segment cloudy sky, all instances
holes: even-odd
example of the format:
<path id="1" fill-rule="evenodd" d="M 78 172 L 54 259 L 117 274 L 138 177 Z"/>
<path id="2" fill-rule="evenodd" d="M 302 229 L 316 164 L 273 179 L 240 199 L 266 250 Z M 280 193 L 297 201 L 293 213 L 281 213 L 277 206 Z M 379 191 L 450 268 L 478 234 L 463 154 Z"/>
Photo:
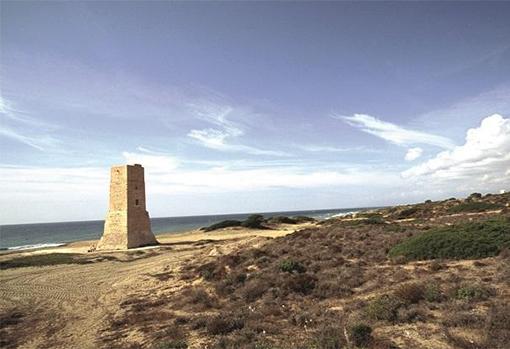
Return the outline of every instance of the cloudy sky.
<path id="1" fill-rule="evenodd" d="M 0 193 L 0 224 L 100 219 L 106 214 L 110 165 L 139 162 L 145 167 L 149 211 L 152 217 L 222 213 L 371 206 L 411 202 L 510 189 L 510 2 L 319 3 L 245 2 L 1 2 Z"/>

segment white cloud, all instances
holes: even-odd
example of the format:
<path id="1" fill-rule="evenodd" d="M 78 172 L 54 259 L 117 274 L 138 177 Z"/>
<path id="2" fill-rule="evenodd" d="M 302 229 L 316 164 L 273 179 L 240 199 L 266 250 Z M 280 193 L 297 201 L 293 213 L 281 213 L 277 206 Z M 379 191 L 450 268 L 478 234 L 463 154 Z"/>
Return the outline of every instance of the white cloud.
<path id="1" fill-rule="evenodd" d="M 20 133 L 20 132 L 4 126 L 0 126 L 0 135 L 22 143 L 27 145 L 38 150 L 43 151 L 51 147 L 57 146 L 60 142 L 54 138 L 50 136 L 30 135 L 25 135 Z"/>
<path id="2" fill-rule="evenodd" d="M 237 163 L 223 162 L 223 165 L 208 165 L 199 169 L 191 169 L 179 166 L 183 161 L 171 156 L 124 152 L 123 156 L 128 164 L 139 163 L 145 167 L 147 178 L 150 178 L 151 186 L 155 193 L 224 192 L 230 192 L 252 190 L 263 190 L 271 188 L 310 188 L 328 186 L 363 185 L 367 183 L 389 184 L 399 177 L 396 173 L 383 173 L 379 171 L 368 171 L 364 169 L 354 167 L 337 169 L 300 166 L 295 164 L 289 165 L 265 163 Z"/>
<path id="3" fill-rule="evenodd" d="M 332 116 L 345 121 L 350 125 L 359 128 L 363 131 L 398 145 L 426 144 L 449 149 L 454 147 L 453 143 L 450 139 L 440 136 L 424 132 L 407 129 L 392 123 L 386 122 L 369 115 L 363 114 L 355 114 L 352 116 Z"/>
<path id="4" fill-rule="evenodd" d="M 332 146 L 314 145 L 304 145 L 296 144 L 292 146 L 305 151 L 312 152 L 330 152 L 335 153 L 358 152 L 370 152 L 368 153 L 376 152 L 380 152 L 375 149 L 371 149 L 364 147 L 336 147 Z"/>
<path id="5" fill-rule="evenodd" d="M 405 156 L 405 160 L 408 161 L 412 161 L 417 159 L 422 156 L 423 150 L 424 149 L 417 147 L 413 148 L 409 148 Z"/>
<path id="6" fill-rule="evenodd" d="M 121 154 L 127 164 L 140 163 L 144 166 L 148 197 L 167 198 L 171 201 L 174 195 L 197 195 L 214 194 L 209 197 L 213 206 L 216 195 L 240 193 L 244 195 L 249 192 L 262 193 L 267 190 L 280 189 L 308 189 L 313 190 L 321 188 L 325 190 L 341 189 L 350 190 L 357 186 L 364 189 L 393 187 L 400 179 L 399 173 L 371 167 L 335 167 L 300 164 L 286 165 L 282 164 L 272 165 L 263 161 L 258 167 L 255 163 L 244 165 L 237 163 L 224 162 L 222 166 L 208 164 L 185 166 L 186 162 L 171 156 L 142 153 L 125 152 Z M 0 190 L 7 205 L 0 205 L 5 215 L 1 220 L 7 219 L 21 221 L 46 221 L 66 219 L 96 219 L 104 215 L 108 198 L 109 167 L 39 167 L 0 165 Z M 61 215 L 65 210 L 66 216 Z M 3 221 L 0 223 L 14 223 Z"/>
<path id="7" fill-rule="evenodd" d="M 127 164 L 142 164 L 144 167 L 151 168 L 151 171 L 158 173 L 166 173 L 174 170 L 178 167 L 180 162 L 177 158 L 169 156 L 161 155 L 157 155 L 137 153 L 127 152 L 123 152 L 122 154 Z"/>
<path id="8" fill-rule="evenodd" d="M 474 186 L 478 185 L 489 190 L 495 190 L 498 185 L 508 186 L 510 182 L 510 120 L 498 114 L 494 114 L 483 119 L 479 127 L 467 130 L 465 144 L 446 151 L 441 152 L 432 159 L 411 168 L 402 173 L 403 178 L 418 179 L 425 179 L 439 183 L 446 181 L 456 181 Z"/>
<path id="9" fill-rule="evenodd" d="M 244 135 L 244 131 L 235 123 L 226 118 L 234 112 L 234 108 L 227 106 L 219 106 L 206 103 L 202 104 L 189 104 L 190 107 L 197 118 L 216 125 L 219 128 L 193 129 L 187 135 L 203 146 L 215 150 L 231 152 L 241 152 L 254 155 L 285 156 L 290 155 L 285 152 L 261 149 L 243 144 L 233 144 L 228 141 Z"/>
<path id="10" fill-rule="evenodd" d="M 28 116 L 26 112 L 16 109 L 10 101 L 0 95 L 0 114 L 2 121 L 0 124 L 0 136 L 1 136 L 20 142 L 33 148 L 42 151 L 56 146 L 61 142 L 46 133 L 56 127 Z"/>

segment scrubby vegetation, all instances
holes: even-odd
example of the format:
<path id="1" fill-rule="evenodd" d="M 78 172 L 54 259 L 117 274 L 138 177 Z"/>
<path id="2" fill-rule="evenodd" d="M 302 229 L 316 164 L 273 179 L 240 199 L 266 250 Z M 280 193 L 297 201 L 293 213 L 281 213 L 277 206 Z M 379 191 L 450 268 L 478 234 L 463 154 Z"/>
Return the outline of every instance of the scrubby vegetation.
<path id="1" fill-rule="evenodd" d="M 256 229 L 266 229 L 268 228 L 264 225 L 265 221 L 263 216 L 258 214 L 253 214 L 255 215 L 251 215 L 245 220 L 241 223 L 242 226 L 247 228 Z"/>
<path id="2" fill-rule="evenodd" d="M 54 265 L 65 264 L 82 264 L 87 262 L 79 258 L 79 255 L 74 254 L 58 253 L 49 253 L 51 254 L 30 255 L 16 258 L 0 262 L 0 269 L 4 269 L 24 267 L 37 266 L 35 267 Z"/>
<path id="3" fill-rule="evenodd" d="M 427 232 L 408 239 L 397 245 L 391 249 L 389 254 L 391 257 L 402 256 L 409 260 L 421 260 L 441 258 L 462 259 L 470 259 L 487 257 L 497 255 L 503 248 L 510 248 L 510 219 L 506 218 L 499 218 L 480 222 L 459 224 L 451 226 L 433 229 Z"/>
<path id="4" fill-rule="evenodd" d="M 505 348 L 509 340 L 510 326 L 509 315 L 510 257 L 509 249 L 510 219 L 509 214 L 451 215 L 447 212 L 448 207 L 459 204 L 457 200 L 415 205 L 416 211 L 409 206 L 382 210 L 360 218 L 336 218 L 289 235 L 271 240 L 259 239 L 249 245 L 219 256 L 204 255 L 203 259 L 187 263 L 173 275 L 172 287 L 164 283 L 157 291 L 147 290 L 147 299 L 137 298 L 124 306 L 124 316 L 114 319 L 109 333 L 114 337 L 104 337 L 105 346 L 113 348 L 124 340 L 126 332 L 134 326 L 145 336 L 148 343 L 182 341 L 191 348 L 302 349 L 328 349 L 463 348 Z M 486 199 L 504 205 L 510 196 L 492 195 Z M 168 323 L 181 331 L 167 332 Z M 423 218 L 434 213 L 434 221 Z M 461 259 L 476 259 L 475 263 Z M 473 200 L 486 200 L 477 196 Z"/>
<path id="5" fill-rule="evenodd" d="M 147 258 L 156 254 L 154 252 L 148 253 L 140 251 L 136 251 L 139 253 L 127 253 L 121 258 L 110 255 L 88 255 L 68 253 L 46 253 L 24 256 L 0 261 L 0 270 L 15 268 L 52 266 L 66 264 L 87 264 L 107 261 L 128 262 L 143 258 Z"/>
<path id="6" fill-rule="evenodd" d="M 87 257 L 83 257 L 83 255 L 66 253 L 50 253 L 44 254 L 30 255 L 2 261 L 0 261 L 0 269 L 18 268 L 27 267 L 39 267 L 66 264 L 86 264 L 108 260 L 117 260 L 117 258 L 110 256 Z"/>
<path id="7" fill-rule="evenodd" d="M 227 220 L 216 223 L 207 227 L 200 228 L 203 231 L 208 232 L 220 229 L 232 227 L 239 227 L 241 226 L 245 228 L 256 229 L 271 229 L 271 227 L 275 225 L 286 224 L 299 224 L 316 221 L 314 219 L 309 217 L 301 216 L 294 217 L 280 216 L 276 216 L 265 219 L 263 215 L 258 214 L 254 214 L 247 217 L 244 221 L 232 220 Z"/>
<path id="8" fill-rule="evenodd" d="M 242 222 L 237 220 L 226 220 L 215 224 L 209 225 L 211 226 L 200 228 L 204 231 L 207 232 L 216 230 L 230 227 L 234 227 L 241 226 Z"/>
<path id="9" fill-rule="evenodd" d="M 500 205 L 492 203 L 482 202 L 465 202 L 451 207 L 447 210 L 449 214 L 450 213 L 474 212 L 481 212 L 489 210 L 495 210 L 503 208 Z"/>

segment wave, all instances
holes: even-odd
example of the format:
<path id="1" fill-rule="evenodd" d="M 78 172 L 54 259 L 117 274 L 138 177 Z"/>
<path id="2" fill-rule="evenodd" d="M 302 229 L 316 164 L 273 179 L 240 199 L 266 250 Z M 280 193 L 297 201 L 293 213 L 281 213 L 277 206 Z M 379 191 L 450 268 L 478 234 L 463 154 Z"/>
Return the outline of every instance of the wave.
<path id="1" fill-rule="evenodd" d="M 354 210 L 352 211 L 336 213 L 333 212 L 320 215 L 311 216 L 313 217 L 320 220 L 324 220 L 333 218 L 338 217 L 342 217 L 350 214 L 354 214 L 359 212 L 362 210 Z"/>
<path id="2" fill-rule="evenodd" d="M 8 251 L 15 250 L 21 250 L 34 249 L 50 247 L 57 247 L 67 245 L 64 243 L 42 243 L 38 244 L 23 245 L 4 248 L 1 250 L 10 250 Z"/>
<path id="3" fill-rule="evenodd" d="M 353 214 L 360 212 L 359 209 L 358 211 L 354 211 L 344 212 L 332 215 L 330 218 L 339 217 L 343 217 L 348 215 Z"/>

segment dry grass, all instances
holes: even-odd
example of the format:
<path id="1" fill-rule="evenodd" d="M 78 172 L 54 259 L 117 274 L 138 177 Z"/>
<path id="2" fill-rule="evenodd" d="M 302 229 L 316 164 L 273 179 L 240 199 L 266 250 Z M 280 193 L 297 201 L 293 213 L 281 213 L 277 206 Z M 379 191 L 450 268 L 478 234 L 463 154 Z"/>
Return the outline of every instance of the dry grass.
<path id="1" fill-rule="evenodd" d="M 294 349 L 411 348 L 504 348 L 509 341 L 510 265 L 510 252 L 503 249 L 499 256 L 473 260 L 459 260 L 395 261 L 388 258 L 388 252 L 397 244 L 436 228 L 467 221 L 483 221 L 493 213 L 449 215 L 447 209 L 462 201 L 451 200 L 438 203 L 419 204 L 412 211 L 410 206 L 384 210 L 357 220 L 333 219 L 316 226 L 274 239 L 252 238 L 229 242 L 210 242 L 194 246 L 194 250 L 170 268 L 167 261 L 175 251 L 158 256 L 159 267 L 141 271 L 144 278 L 111 312 L 97 341 L 97 347 L 112 348 L 199 348 Z M 505 204 L 510 197 L 495 195 L 486 199 L 499 205 Z M 24 325 L 25 317 L 20 323 L 8 325 L 9 333 Z M 396 220 L 405 209 L 406 220 Z M 475 196 L 472 200 L 486 200 Z M 496 213 L 507 217 L 508 213 Z"/>

